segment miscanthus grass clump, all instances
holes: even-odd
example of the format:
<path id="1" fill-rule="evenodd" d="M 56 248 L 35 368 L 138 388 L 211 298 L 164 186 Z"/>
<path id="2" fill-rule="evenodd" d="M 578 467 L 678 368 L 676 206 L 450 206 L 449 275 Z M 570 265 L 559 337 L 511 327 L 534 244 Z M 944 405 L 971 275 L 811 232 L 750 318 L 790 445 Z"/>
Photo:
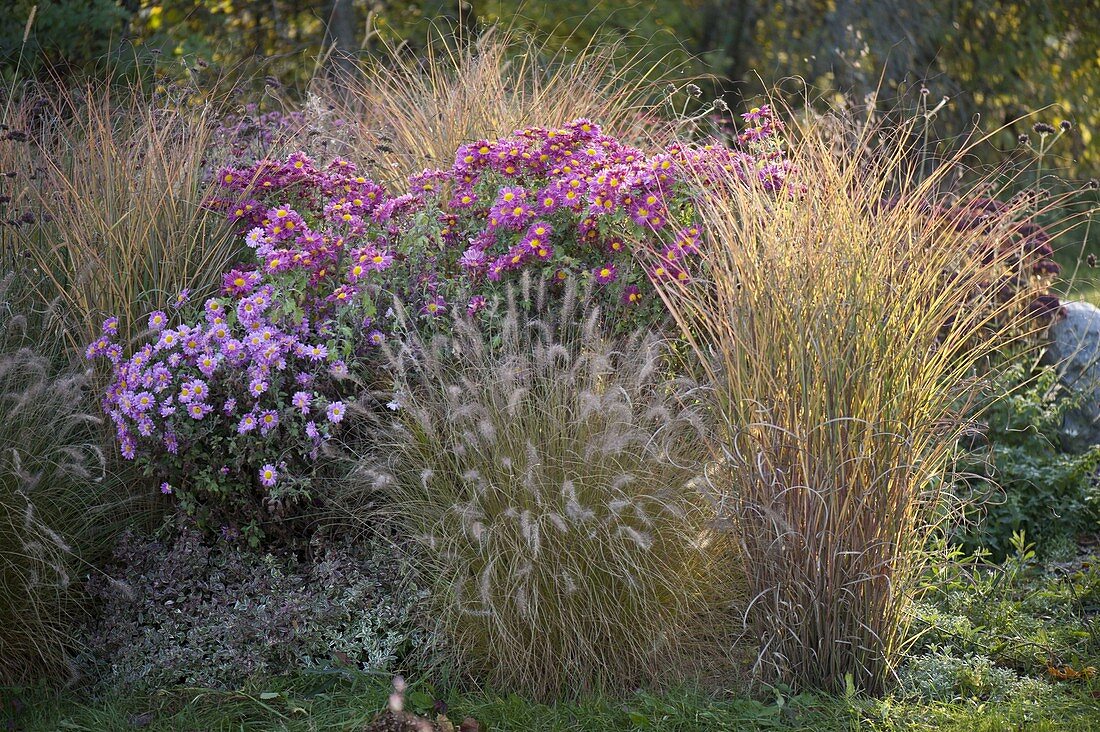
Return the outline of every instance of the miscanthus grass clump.
<path id="1" fill-rule="evenodd" d="M 599 311 L 571 292 L 549 307 L 546 285 L 512 293 L 488 330 L 456 317 L 449 335 L 422 341 L 412 329 L 402 344 L 389 346 L 396 389 L 392 419 L 363 471 L 372 490 L 381 491 L 394 516 L 418 544 L 424 577 L 431 583 L 431 609 L 441 637 L 480 680 L 543 697 L 633 685 L 660 676 L 687 652 L 697 624 L 714 597 L 705 581 L 711 511 L 697 488 L 705 457 L 700 436 L 708 429 L 698 386 L 667 376 L 668 344 L 644 330 L 625 340 L 606 337 Z"/>

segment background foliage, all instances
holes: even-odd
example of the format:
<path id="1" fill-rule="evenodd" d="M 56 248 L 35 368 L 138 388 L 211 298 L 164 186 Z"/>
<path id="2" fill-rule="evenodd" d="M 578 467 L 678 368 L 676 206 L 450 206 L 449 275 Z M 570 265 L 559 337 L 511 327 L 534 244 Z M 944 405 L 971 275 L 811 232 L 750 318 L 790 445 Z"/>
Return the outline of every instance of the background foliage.
<path id="1" fill-rule="evenodd" d="M 163 57 L 232 67 L 264 56 L 284 83 L 303 83 L 314 68 L 311 60 L 327 44 L 361 57 L 390 55 L 402 42 L 414 52 L 424 49 L 425 32 L 432 24 L 454 26 L 468 33 L 498 21 L 550 39 L 549 48 L 581 48 L 600 35 L 631 37 L 622 53 L 690 60 L 690 72 L 716 75 L 730 100 L 759 93 L 791 75 L 800 77 L 823 99 L 834 99 L 838 91 L 860 100 L 881 87 L 879 102 L 884 105 L 911 86 L 925 84 L 935 100 L 946 94 L 953 100 L 939 115 L 948 127 L 958 130 L 978 115 L 991 124 L 1008 123 L 1027 112 L 1054 104 L 1054 116 L 1073 120 L 1077 129 L 1063 163 L 1075 172 L 1095 175 L 1100 154 L 1089 146 L 1100 115 L 1100 70 L 1095 51 L 1100 31 L 1100 0 L 1076 0 L 1058 3 L 1019 3 L 1002 0 L 932 0 L 865 3 L 852 0 L 646 0 L 594 3 L 573 0 L 545 3 L 509 0 L 231 0 L 92 0 L 43 0 L 24 51 L 24 70 L 41 69 L 45 62 L 62 63 L 72 72 L 109 57 L 156 50 Z M 10 78 L 20 53 L 24 20 L 34 0 L 16 0 L 10 17 L 20 20 L 0 30 L 0 71 Z M 1011 125 L 1004 134 L 1004 148 L 1008 150 L 1026 123 Z"/>

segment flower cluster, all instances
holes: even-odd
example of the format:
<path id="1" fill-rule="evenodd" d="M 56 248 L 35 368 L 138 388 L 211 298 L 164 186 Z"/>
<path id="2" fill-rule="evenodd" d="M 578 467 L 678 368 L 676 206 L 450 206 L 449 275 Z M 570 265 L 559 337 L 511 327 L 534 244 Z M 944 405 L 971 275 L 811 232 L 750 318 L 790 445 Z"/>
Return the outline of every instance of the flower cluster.
<path id="1" fill-rule="evenodd" d="M 259 525 L 307 502 L 320 447 L 336 432 L 352 400 L 344 383 L 369 379 L 393 320 L 389 304 L 396 298 L 415 310 L 426 328 L 442 325 L 453 307 L 476 313 L 503 291 L 506 281 L 532 269 L 545 276 L 591 278 L 605 305 L 631 314 L 618 320 L 625 328 L 664 314 L 658 298 L 652 296 L 652 281 L 668 277 L 688 281 L 700 266 L 701 234 L 694 222 L 691 190 L 718 169 L 735 170 L 747 183 L 783 192 L 790 172 L 772 133 L 780 128 L 767 109 L 754 121 L 767 130 L 744 148 L 673 146 L 652 155 L 623 144 L 583 118 L 559 129 L 529 128 L 495 141 L 479 140 L 459 148 L 452 168 L 413 175 L 406 193 L 389 192 L 343 158 L 321 166 L 304 154 L 219 169 L 218 178 L 226 194 L 220 202 L 254 256 L 223 274 L 220 296 L 188 307 L 186 293 L 176 302 L 177 315 L 154 311 L 147 321 L 154 338 L 125 359 L 113 318 L 87 353 L 111 361 L 114 379 L 102 402 L 116 427 L 123 456 L 144 460 L 188 513 L 259 534 Z"/>
<path id="2" fill-rule="evenodd" d="M 348 369 L 345 361 L 330 357 L 331 334 L 326 327 L 315 327 L 307 318 L 280 313 L 272 285 L 261 285 L 239 299 L 214 297 L 204 302 L 201 322 L 171 326 L 169 315 L 157 310 L 148 319 L 155 338 L 124 360 L 121 345 L 113 341 L 118 322 L 112 318 L 104 323 L 103 335 L 88 347 L 86 355 L 110 360 L 114 377 L 104 396 L 103 407 L 115 425 L 123 458 L 146 460 L 154 472 L 166 479 L 160 492 L 177 497 L 184 509 L 207 521 L 229 523 L 258 538 L 263 519 L 286 516 L 294 506 L 310 498 L 308 480 L 322 444 L 330 438 L 346 415 L 347 403 L 339 397 Z"/>
<path id="3" fill-rule="evenodd" d="M 564 280 L 569 274 L 592 278 L 608 292 L 608 302 L 633 307 L 635 319 L 659 316 L 660 305 L 650 296 L 652 279 L 691 278 L 701 235 L 692 218 L 691 190 L 717 168 L 737 171 L 743 180 L 777 191 L 789 188 L 790 166 L 774 136 L 782 126 L 766 106 L 744 115 L 755 131 L 742 147 L 675 145 L 651 155 L 605 135 L 595 123 L 581 119 L 558 129 L 528 128 L 496 141 L 479 140 L 460 147 L 449 170 L 426 170 L 409 180 L 409 192 L 395 196 L 359 172 L 353 163 L 339 159 L 322 169 L 299 153 L 282 162 L 263 160 L 247 168 L 223 168 L 219 179 L 233 198 L 230 214 L 249 228 L 247 239 L 259 255 L 251 272 L 235 272 L 241 293 L 258 283 L 300 271 L 302 283 L 330 303 L 361 299 L 369 312 L 376 312 L 379 295 L 402 297 L 431 318 L 458 306 L 475 313 L 513 275 L 532 268 Z M 639 248 L 647 251 L 647 258 L 632 256 Z M 382 278 L 372 276 L 400 265 Z M 639 311 L 645 301 L 656 308 Z"/>

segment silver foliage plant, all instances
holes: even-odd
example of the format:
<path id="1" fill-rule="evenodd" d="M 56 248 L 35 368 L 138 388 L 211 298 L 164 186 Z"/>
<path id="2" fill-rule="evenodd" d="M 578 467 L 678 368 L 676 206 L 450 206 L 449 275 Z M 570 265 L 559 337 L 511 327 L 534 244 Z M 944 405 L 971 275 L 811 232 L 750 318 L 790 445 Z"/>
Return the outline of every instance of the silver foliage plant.
<path id="1" fill-rule="evenodd" d="M 721 541 L 713 530 L 713 509 L 701 493 L 706 425 L 705 389 L 671 372 L 669 343 L 650 330 L 615 338 L 588 295 L 569 282 L 558 293 L 546 282 L 525 281 L 479 323 L 457 316 L 446 335 L 420 337 L 406 312 L 397 313 L 408 335 L 387 347 L 396 387 L 392 416 L 373 454 L 362 461 L 360 474 L 369 491 L 377 492 L 413 539 L 431 591 L 430 605 L 439 638 L 477 675 L 488 682 L 539 696 L 626 687 L 666 675 L 670 665 L 689 655 L 715 597 L 707 566 Z"/>

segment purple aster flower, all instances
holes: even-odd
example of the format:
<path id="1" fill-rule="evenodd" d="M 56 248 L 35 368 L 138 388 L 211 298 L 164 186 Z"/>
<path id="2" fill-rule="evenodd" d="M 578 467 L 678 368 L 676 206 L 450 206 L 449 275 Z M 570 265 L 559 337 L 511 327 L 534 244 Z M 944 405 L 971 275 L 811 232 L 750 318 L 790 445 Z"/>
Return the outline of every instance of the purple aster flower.
<path id="1" fill-rule="evenodd" d="M 101 329 L 103 334 L 106 336 L 115 336 L 118 332 L 118 324 L 119 322 L 117 317 L 110 317 L 103 321 Z"/>
<path id="2" fill-rule="evenodd" d="M 420 309 L 420 313 L 432 317 L 440 317 L 445 313 L 447 306 L 445 299 L 438 295 L 428 300 Z"/>
<path id="3" fill-rule="evenodd" d="M 326 416 L 329 421 L 334 424 L 338 424 L 343 420 L 346 410 L 346 408 L 343 402 L 337 401 L 329 405 L 326 411 Z"/>
<path id="4" fill-rule="evenodd" d="M 320 433 L 314 421 L 307 421 L 305 428 L 305 434 L 312 440 L 317 442 L 320 438 Z"/>
<path id="5" fill-rule="evenodd" d="M 617 277 L 617 267 L 612 263 L 607 263 L 593 269 L 593 273 L 597 282 L 602 285 L 606 285 L 615 281 Z"/>
<path id="6" fill-rule="evenodd" d="M 478 312 L 486 306 L 487 302 L 486 298 L 480 295 L 471 296 L 467 306 L 467 312 L 472 315 Z"/>
<path id="7" fill-rule="evenodd" d="M 257 420 L 255 415 L 251 412 L 244 415 L 239 422 L 237 428 L 237 434 L 243 434 L 253 431 L 257 426 Z"/>
<path id="8" fill-rule="evenodd" d="M 170 495 L 173 493 L 173 489 L 169 482 L 162 482 L 160 488 L 160 492 L 165 495 Z"/>
<path id="9" fill-rule="evenodd" d="M 228 295 L 244 296 L 249 294 L 258 283 L 260 279 L 259 273 L 251 271 L 243 271 L 238 269 L 234 269 L 222 276 L 223 280 L 222 291 Z"/>
<path id="10" fill-rule="evenodd" d="M 336 360 L 329 366 L 329 373 L 334 377 L 338 379 L 342 379 L 348 376 L 349 372 L 346 363 L 342 360 Z"/>
<path id="11" fill-rule="evenodd" d="M 207 377 L 211 377 L 216 370 L 220 360 L 220 357 L 210 353 L 206 353 L 199 358 L 197 366 L 200 372 Z"/>
<path id="12" fill-rule="evenodd" d="M 133 409 L 142 414 L 152 408 L 155 404 L 155 400 L 153 394 L 147 391 L 143 391 L 143 392 L 136 394 L 133 401 Z"/>
<path id="13" fill-rule="evenodd" d="M 148 327 L 153 330 L 160 331 L 164 329 L 168 321 L 167 316 L 163 311 L 157 310 L 150 314 L 148 321 Z"/>
<path id="14" fill-rule="evenodd" d="M 476 246 L 471 246 L 466 249 L 458 260 L 458 264 L 465 269 L 473 271 L 479 271 L 484 268 L 488 261 L 486 251 Z"/>
<path id="15" fill-rule="evenodd" d="M 231 397 L 224 402 L 223 407 L 223 413 L 227 415 L 227 416 L 232 415 L 236 408 L 236 399 Z"/>
<path id="16" fill-rule="evenodd" d="M 303 391 L 297 391 L 292 397 L 292 404 L 301 411 L 302 415 L 307 415 L 309 413 L 312 396 L 309 392 Z"/>
<path id="17" fill-rule="evenodd" d="M 386 339 L 384 334 L 381 330 L 375 329 L 368 332 L 367 339 L 368 343 L 373 346 L 379 346 L 383 344 Z"/>
<path id="18" fill-rule="evenodd" d="M 266 464 L 259 470 L 259 475 L 262 485 L 269 488 L 275 486 L 278 476 L 278 472 L 275 465 L 271 464 Z"/>
<path id="19" fill-rule="evenodd" d="M 278 426 L 279 422 L 278 414 L 273 410 L 266 410 L 259 415 L 258 420 L 260 426 L 261 434 L 267 434 Z"/>
<path id="20" fill-rule="evenodd" d="M 269 387 L 268 382 L 262 378 L 256 377 L 251 380 L 249 384 L 249 392 L 254 398 L 258 397 L 267 391 Z"/>
<path id="21" fill-rule="evenodd" d="M 370 269 L 377 271 L 383 271 L 391 266 L 394 260 L 393 254 L 385 250 L 380 250 L 372 249 L 368 254 L 368 258 L 365 264 Z"/>
<path id="22" fill-rule="evenodd" d="M 196 420 L 200 420 L 213 409 L 211 406 L 205 403 L 199 402 L 192 402 L 188 407 L 188 413 L 191 418 Z"/>
<path id="23" fill-rule="evenodd" d="M 111 344 L 106 336 L 102 336 L 89 344 L 85 352 L 85 357 L 90 360 L 102 355 L 103 355 Z"/>

